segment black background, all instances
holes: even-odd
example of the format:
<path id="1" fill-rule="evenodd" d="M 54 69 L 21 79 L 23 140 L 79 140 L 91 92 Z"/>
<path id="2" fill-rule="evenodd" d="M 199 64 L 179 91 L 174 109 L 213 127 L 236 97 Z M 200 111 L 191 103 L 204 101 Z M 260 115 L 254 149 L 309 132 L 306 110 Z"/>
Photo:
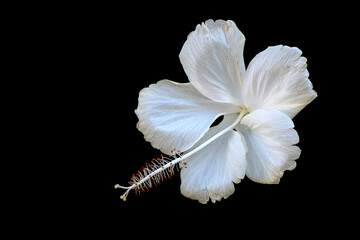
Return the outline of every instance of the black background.
<path id="1" fill-rule="evenodd" d="M 269 236 L 278 236 L 289 230 L 297 234 L 315 231 L 320 234 L 338 230 L 328 226 L 342 221 L 344 213 L 352 213 L 336 199 L 347 199 L 351 203 L 354 193 L 345 189 L 338 176 L 344 170 L 339 153 L 336 124 L 340 104 L 335 93 L 340 91 L 335 83 L 340 79 L 337 54 L 343 50 L 335 46 L 338 39 L 347 35 L 347 30 L 342 27 L 351 19 L 338 17 L 347 12 L 335 6 L 316 6 L 304 4 L 269 4 L 265 5 L 224 2 L 199 7 L 179 5 L 175 3 L 164 5 L 97 5 L 57 6 L 52 8 L 41 21 L 46 33 L 49 80 L 49 95 L 55 97 L 51 107 L 53 114 L 51 118 L 54 122 L 51 133 L 56 140 L 50 149 L 49 155 L 59 171 L 53 178 L 57 187 L 51 189 L 52 215 L 59 216 L 58 233 L 81 227 L 82 233 L 125 234 L 124 230 L 135 229 L 134 235 L 151 235 L 172 229 L 171 237 L 187 235 L 191 231 L 220 232 L 239 235 L 249 231 L 255 235 L 264 232 Z M 199 23 L 211 19 L 233 20 L 246 37 L 244 56 L 246 66 L 255 55 L 269 46 L 281 44 L 299 47 L 307 59 L 310 78 L 319 96 L 293 119 L 300 138 L 299 147 L 303 150 L 294 171 L 286 171 L 279 185 L 264 185 L 255 183 L 246 178 L 236 186 L 235 194 L 220 202 L 203 205 L 180 194 L 180 174 L 162 183 L 159 187 L 137 197 L 131 191 L 125 203 L 118 197 L 125 191 L 113 189 L 115 184 L 126 185 L 130 177 L 147 162 L 161 154 L 142 138 L 144 137 L 136 128 L 137 119 L 135 112 L 139 90 L 164 78 L 179 82 L 189 82 L 178 57 L 187 36 Z M 344 85 L 351 86 L 351 81 L 341 77 Z M 224 222 L 227 227 L 219 228 Z"/>

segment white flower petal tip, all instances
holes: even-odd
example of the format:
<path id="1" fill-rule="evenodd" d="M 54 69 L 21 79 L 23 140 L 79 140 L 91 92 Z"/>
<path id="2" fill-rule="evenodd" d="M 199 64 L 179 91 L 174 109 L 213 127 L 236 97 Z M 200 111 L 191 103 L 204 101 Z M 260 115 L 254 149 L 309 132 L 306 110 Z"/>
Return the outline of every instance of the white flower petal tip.
<path id="1" fill-rule="evenodd" d="M 135 112 L 139 119 L 137 127 L 144 135 L 144 138 L 151 143 L 153 147 L 159 149 L 166 154 L 170 154 L 171 149 L 176 148 L 185 151 L 194 145 L 205 133 L 209 128 L 215 119 L 220 116 L 227 113 L 238 112 L 240 108 L 231 104 L 217 103 L 207 98 L 200 93 L 189 83 L 185 84 L 179 84 L 165 79 L 142 90 L 139 95 L 139 102 L 138 107 Z"/>
<path id="2" fill-rule="evenodd" d="M 217 31 L 218 28 L 222 28 L 226 31 L 231 31 L 236 30 L 234 31 L 239 31 L 239 30 L 236 25 L 232 20 L 227 20 L 227 21 L 220 19 L 219 19 L 215 21 L 211 19 L 208 20 L 197 25 L 195 31 L 190 33 L 189 35 L 190 37 L 190 34 L 195 34 L 202 33 L 211 34 Z M 242 41 L 245 41 L 245 37 L 243 36 L 242 36 L 244 40 Z"/>
<path id="3" fill-rule="evenodd" d="M 299 141 L 299 137 L 297 133 L 294 129 L 294 125 L 291 119 L 283 113 L 277 110 L 257 110 L 244 117 L 240 125 L 237 129 L 244 136 L 248 150 L 246 158 L 247 158 L 247 163 L 246 176 L 252 180 L 259 183 L 274 184 L 279 183 L 281 176 L 282 178 L 284 170 L 293 170 L 296 166 L 295 160 L 299 158 L 301 151 L 296 145 Z"/>
<path id="4" fill-rule="evenodd" d="M 283 112 L 292 118 L 298 113 L 307 105 L 317 97 L 317 93 L 313 90 L 313 86 L 311 82 L 308 78 L 310 73 L 307 70 L 307 59 L 301 56 L 302 52 L 298 48 L 280 45 L 269 47 L 254 57 L 251 61 L 246 71 L 246 75 L 242 87 L 242 92 L 246 106 L 252 111 L 259 109 L 276 109 Z"/>
<path id="5" fill-rule="evenodd" d="M 190 81 L 197 90 L 214 101 L 219 102 L 233 103 L 239 106 L 243 104 L 240 87 L 240 84 L 245 74 L 245 67 L 243 59 L 243 49 L 245 42 L 245 37 L 236 26 L 234 22 L 230 21 L 219 20 L 215 21 L 209 20 L 204 23 L 197 25 L 196 29 L 188 37 L 180 53 L 179 57 L 185 71 Z"/>

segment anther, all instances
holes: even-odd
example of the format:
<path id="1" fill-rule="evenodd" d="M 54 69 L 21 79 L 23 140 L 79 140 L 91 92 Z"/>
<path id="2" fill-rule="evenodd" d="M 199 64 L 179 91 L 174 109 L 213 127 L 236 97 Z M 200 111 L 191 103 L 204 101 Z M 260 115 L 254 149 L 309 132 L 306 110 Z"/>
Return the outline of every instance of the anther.
<path id="1" fill-rule="evenodd" d="M 154 158 L 148 163 L 144 163 L 146 164 L 140 168 L 142 169 L 133 174 L 129 182 L 130 186 L 128 187 L 124 187 L 117 184 L 113 187 L 118 188 L 128 189 L 120 198 L 125 201 L 130 190 L 135 190 L 135 195 L 139 196 L 141 192 L 148 191 L 154 187 L 157 187 L 164 179 L 168 179 L 174 176 L 176 170 L 180 172 L 181 166 L 175 167 L 178 162 L 180 162 L 179 158 L 181 158 L 181 150 L 171 149 L 171 155 L 165 156 L 161 154 L 161 158 Z"/>

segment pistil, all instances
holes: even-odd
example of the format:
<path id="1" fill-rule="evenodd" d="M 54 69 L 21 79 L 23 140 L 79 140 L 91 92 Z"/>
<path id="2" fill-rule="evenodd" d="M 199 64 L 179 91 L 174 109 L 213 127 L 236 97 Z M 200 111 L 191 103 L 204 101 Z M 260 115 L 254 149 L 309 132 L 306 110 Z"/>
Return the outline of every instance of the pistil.
<path id="1" fill-rule="evenodd" d="M 183 155 L 182 155 L 178 149 L 177 153 L 175 149 L 171 151 L 173 155 L 166 157 L 162 156 L 161 158 L 155 159 L 149 164 L 142 168 L 142 173 L 140 170 L 135 176 L 135 173 L 131 179 L 129 187 L 125 187 L 117 184 L 113 187 L 118 188 L 126 189 L 126 191 L 120 198 L 125 201 L 127 197 L 129 192 L 133 189 L 140 194 L 140 191 L 143 191 L 151 189 L 153 185 L 157 186 L 162 180 L 174 176 L 174 168 L 179 162 L 183 161 L 194 154 L 199 151 L 218 138 L 227 132 L 233 129 L 240 123 L 241 119 L 249 112 L 242 110 L 237 118 L 232 124 L 221 131 L 197 147 L 191 151 Z"/>

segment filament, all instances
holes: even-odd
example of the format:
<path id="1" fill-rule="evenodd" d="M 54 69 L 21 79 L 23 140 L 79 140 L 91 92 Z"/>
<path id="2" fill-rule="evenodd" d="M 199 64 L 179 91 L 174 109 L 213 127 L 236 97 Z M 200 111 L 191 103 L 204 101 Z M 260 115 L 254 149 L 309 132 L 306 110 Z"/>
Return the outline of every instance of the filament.
<path id="1" fill-rule="evenodd" d="M 179 171 L 178 163 L 182 161 L 199 151 L 212 142 L 230 130 L 234 129 L 240 122 L 243 117 L 249 112 L 246 111 L 241 111 L 238 117 L 232 124 L 215 135 L 191 151 L 183 155 L 180 151 L 175 149 L 171 150 L 171 155 L 168 157 L 161 155 L 161 158 L 153 159 L 150 163 L 146 163 L 142 170 L 137 172 L 136 174 L 133 174 L 129 182 L 130 186 L 126 187 L 117 184 L 113 187 L 117 188 L 126 189 L 126 191 L 120 198 L 125 201 L 127 197 L 130 190 L 135 190 L 135 195 L 140 195 L 140 193 L 158 186 L 160 182 L 171 177 L 175 175 L 174 171 L 175 167 Z M 186 163 L 183 164 L 186 166 Z"/>

